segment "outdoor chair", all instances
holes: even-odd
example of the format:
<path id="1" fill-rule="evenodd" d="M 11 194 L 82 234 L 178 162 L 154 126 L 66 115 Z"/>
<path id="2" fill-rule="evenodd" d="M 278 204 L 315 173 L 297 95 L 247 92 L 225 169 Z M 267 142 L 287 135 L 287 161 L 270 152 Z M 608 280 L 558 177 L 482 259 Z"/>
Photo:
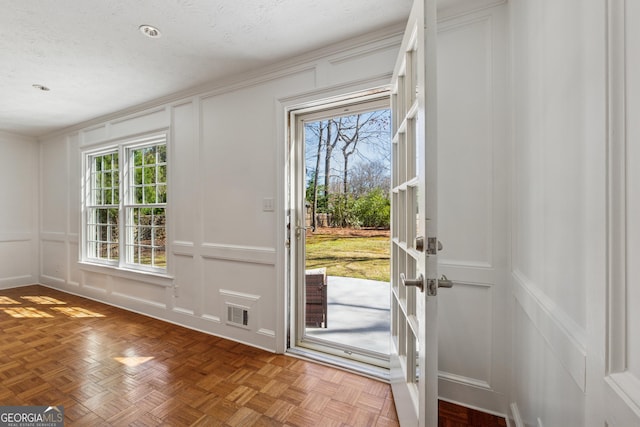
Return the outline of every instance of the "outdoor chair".
<path id="1" fill-rule="evenodd" d="M 327 328 L 327 288 L 326 269 L 324 268 L 305 270 L 305 319 L 307 327 L 322 327 Z"/>

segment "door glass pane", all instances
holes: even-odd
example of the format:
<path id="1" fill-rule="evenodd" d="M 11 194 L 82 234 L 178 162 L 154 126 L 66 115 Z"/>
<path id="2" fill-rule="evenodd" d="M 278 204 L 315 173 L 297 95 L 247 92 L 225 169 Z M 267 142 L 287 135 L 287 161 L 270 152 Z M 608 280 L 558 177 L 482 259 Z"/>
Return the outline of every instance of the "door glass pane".
<path id="1" fill-rule="evenodd" d="M 414 214 L 417 213 L 418 208 L 417 201 L 417 194 L 418 192 L 416 187 L 407 187 L 407 213 L 410 214 L 405 217 L 409 218 L 413 218 Z M 407 246 L 416 250 L 415 246 L 417 234 L 417 225 L 415 221 L 408 220 L 406 225 L 408 238 L 407 242 Z"/>
<path id="2" fill-rule="evenodd" d="M 400 124 L 398 121 L 399 120 L 398 107 L 398 97 L 397 93 L 393 93 L 391 96 L 391 101 L 392 121 L 392 125 L 391 127 L 392 131 L 391 133 L 393 137 L 396 133 Z"/>
<path id="3" fill-rule="evenodd" d="M 398 345 L 397 350 L 398 348 L 398 354 L 402 357 L 406 357 L 410 349 L 407 347 L 408 343 L 407 338 L 407 319 L 402 310 L 400 309 L 398 314 L 399 314 L 398 322 L 399 326 L 399 332 L 398 330 L 399 336 Z"/>
<path id="4" fill-rule="evenodd" d="M 396 298 L 392 298 L 391 305 L 391 333 L 394 346 L 398 349 L 399 323 L 399 306 Z"/>
<path id="5" fill-rule="evenodd" d="M 408 109 L 411 107 L 415 99 L 415 74 L 413 69 L 415 61 L 414 60 L 413 50 L 409 50 L 405 55 L 407 73 L 405 79 L 405 98 Z"/>
<path id="6" fill-rule="evenodd" d="M 416 131 L 415 126 L 416 122 L 415 119 L 407 119 L 407 125 L 405 138 L 406 140 L 406 181 L 411 180 L 417 176 L 418 167 L 417 163 L 416 146 Z"/>
<path id="7" fill-rule="evenodd" d="M 406 219 L 407 205 L 407 195 L 405 190 L 400 190 L 398 200 L 398 209 L 399 211 L 397 227 L 398 225 L 399 241 L 405 244 L 407 241 L 407 223 Z"/>
<path id="8" fill-rule="evenodd" d="M 406 308 L 407 316 L 414 316 L 416 313 L 416 292 L 421 292 L 414 286 L 406 287 Z M 416 263 L 415 259 L 411 256 L 407 254 L 407 262 L 406 260 L 407 267 L 408 277 L 417 278 L 417 274 Z"/>
<path id="9" fill-rule="evenodd" d="M 399 170 L 397 166 L 397 164 L 395 164 L 393 168 L 392 175 L 392 188 L 396 188 L 399 184 L 400 183 L 399 176 Z M 395 141 L 392 145 L 392 157 L 397 163 L 397 160 L 399 152 L 399 143 Z"/>
<path id="10" fill-rule="evenodd" d="M 416 368 L 417 363 L 415 357 L 417 354 L 418 343 L 416 335 L 412 332 L 411 328 L 408 328 L 407 339 L 407 356 L 408 354 L 407 363 L 407 383 L 417 383 Z"/>
<path id="11" fill-rule="evenodd" d="M 405 94 L 405 80 L 404 76 L 398 76 L 397 101 L 397 109 L 395 112 L 397 115 L 397 121 L 398 127 L 400 127 L 406 115 L 407 110 Z"/>
<path id="12" fill-rule="evenodd" d="M 407 155 L 407 140 L 405 132 L 398 134 L 398 148 L 397 167 L 400 183 L 407 182 L 407 169 L 406 165 Z"/>
<path id="13" fill-rule="evenodd" d="M 399 273 L 406 275 L 404 276 L 410 278 L 410 272 L 407 271 L 407 267 L 406 262 L 407 256 L 404 250 L 400 249 L 398 252 L 397 261 L 399 268 Z M 398 291 L 398 297 L 401 304 L 405 304 L 406 302 L 407 287 L 400 285 Z"/>
<path id="14" fill-rule="evenodd" d="M 415 363 L 415 374 L 414 381 L 419 384 L 421 375 L 420 376 L 419 349 L 419 341 L 418 343 L 416 339 Z"/>
<path id="15" fill-rule="evenodd" d="M 392 194 L 392 220 L 391 235 L 393 239 L 399 239 L 399 220 L 400 216 L 399 203 L 399 192 L 395 191 Z"/>

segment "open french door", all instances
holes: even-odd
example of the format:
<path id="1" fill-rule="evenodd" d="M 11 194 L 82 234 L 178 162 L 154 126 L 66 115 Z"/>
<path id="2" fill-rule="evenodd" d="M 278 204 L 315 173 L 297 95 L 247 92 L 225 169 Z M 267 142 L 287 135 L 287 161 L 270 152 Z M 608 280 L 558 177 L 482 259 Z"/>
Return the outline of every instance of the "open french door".
<path id="1" fill-rule="evenodd" d="M 437 426 L 438 371 L 437 364 L 437 254 L 439 243 L 437 239 L 437 189 L 436 150 L 437 146 L 436 111 L 436 0 L 415 0 L 392 78 L 392 113 L 393 133 L 392 156 L 391 331 L 391 380 L 395 403 L 401 425 Z"/>

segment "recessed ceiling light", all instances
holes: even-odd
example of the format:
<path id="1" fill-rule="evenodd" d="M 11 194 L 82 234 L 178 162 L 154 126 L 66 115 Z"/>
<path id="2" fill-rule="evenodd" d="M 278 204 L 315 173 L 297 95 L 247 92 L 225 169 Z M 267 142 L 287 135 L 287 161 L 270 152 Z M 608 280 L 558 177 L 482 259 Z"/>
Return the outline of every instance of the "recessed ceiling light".
<path id="1" fill-rule="evenodd" d="M 157 38 L 161 37 L 161 35 L 160 31 L 156 27 L 149 25 L 142 25 L 138 28 L 143 34 L 151 38 Z"/>
<path id="2" fill-rule="evenodd" d="M 47 87 L 43 85 L 39 84 L 33 84 L 32 87 L 38 90 L 45 91 L 50 91 L 50 88 Z"/>

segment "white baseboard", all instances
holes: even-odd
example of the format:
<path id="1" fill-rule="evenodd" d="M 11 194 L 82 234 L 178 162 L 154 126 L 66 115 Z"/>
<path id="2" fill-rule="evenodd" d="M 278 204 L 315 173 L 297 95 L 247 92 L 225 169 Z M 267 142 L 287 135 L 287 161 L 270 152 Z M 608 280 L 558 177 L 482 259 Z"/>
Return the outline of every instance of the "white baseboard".
<path id="1" fill-rule="evenodd" d="M 526 427 L 521 417 L 517 404 L 514 402 L 510 404 L 511 413 L 511 417 L 509 417 L 509 421 L 513 420 L 514 424 L 515 427 Z"/>

